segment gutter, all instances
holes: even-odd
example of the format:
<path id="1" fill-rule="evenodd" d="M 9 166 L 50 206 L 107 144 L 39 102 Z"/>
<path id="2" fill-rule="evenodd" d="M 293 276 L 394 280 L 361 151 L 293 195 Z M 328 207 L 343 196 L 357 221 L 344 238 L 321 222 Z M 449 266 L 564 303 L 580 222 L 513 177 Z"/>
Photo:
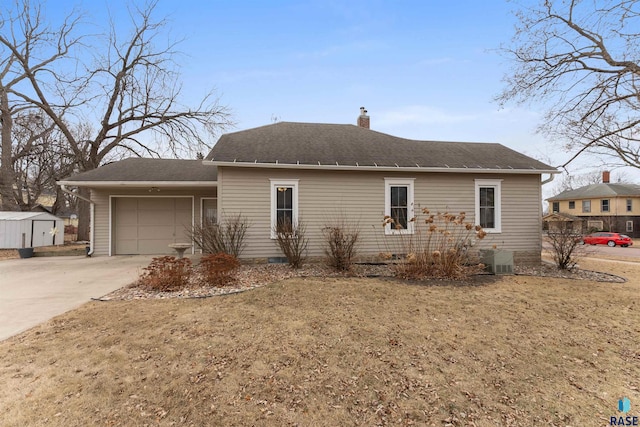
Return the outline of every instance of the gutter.
<path id="1" fill-rule="evenodd" d="M 95 215 L 95 202 L 80 195 L 66 188 L 66 184 L 62 184 L 61 182 L 57 182 L 63 192 L 73 196 L 90 203 L 90 247 L 89 252 L 86 253 L 89 258 L 94 252 Z"/>
<path id="2" fill-rule="evenodd" d="M 128 187 L 133 188 L 156 187 L 164 188 L 203 187 L 209 188 L 217 186 L 217 181 L 60 181 L 56 183 L 61 186 L 68 185 L 83 187 L 101 188 L 114 187 Z"/>
<path id="3" fill-rule="evenodd" d="M 542 174 L 546 173 L 550 174 L 559 173 L 556 169 L 537 169 L 533 168 L 527 169 L 503 168 L 471 167 L 421 167 L 417 163 L 415 167 L 399 166 L 377 166 L 326 164 L 298 164 L 276 163 L 258 163 L 257 161 L 253 163 L 229 161 L 203 160 L 203 164 L 207 165 L 236 167 L 257 168 L 307 169 L 314 170 L 329 170 L 372 171 L 395 172 L 395 171 L 408 172 L 436 172 L 459 173 L 482 173 L 487 174 L 491 173 L 506 174 Z"/>

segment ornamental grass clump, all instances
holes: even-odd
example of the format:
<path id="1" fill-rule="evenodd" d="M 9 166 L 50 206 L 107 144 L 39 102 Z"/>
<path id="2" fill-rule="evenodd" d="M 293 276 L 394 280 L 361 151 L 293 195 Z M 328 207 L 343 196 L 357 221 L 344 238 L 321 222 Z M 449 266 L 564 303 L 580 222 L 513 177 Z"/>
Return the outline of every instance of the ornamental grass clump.
<path id="1" fill-rule="evenodd" d="M 419 211 L 417 216 L 409 220 L 409 226 L 413 228 L 413 233 L 401 234 L 385 239 L 385 252 L 381 254 L 383 258 L 391 259 L 394 253 L 397 261 L 393 266 L 394 272 L 397 277 L 408 279 L 422 279 L 427 277 L 457 279 L 465 278 L 482 270 L 482 265 L 471 262 L 469 248 L 486 236 L 486 232 L 479 225 L 475 225 L 467 221 L 465 211 L 457 214 L 442 212 L 431 213 L 426 207 Z M 383 227 L 390 225 L 394 230 L 399 230 L 393 218 L 386 216 L 383 221 Z"/>

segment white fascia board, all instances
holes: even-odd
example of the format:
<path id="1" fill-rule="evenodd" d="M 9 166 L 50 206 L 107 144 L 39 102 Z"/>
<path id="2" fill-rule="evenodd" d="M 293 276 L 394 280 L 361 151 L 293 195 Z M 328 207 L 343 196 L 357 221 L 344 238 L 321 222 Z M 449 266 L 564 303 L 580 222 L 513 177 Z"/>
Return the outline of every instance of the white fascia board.
<path id="1" fill-rule="evenodd" d="M 58 181 L 56 185 L 61 185 L 83 187 L 91 187 L 95 188 L 104 187 L 153 187 L 166 188 L 189 187 L 208 187 L 217 186 L 217 181 Z"/>
<path id="2" fill-rule="evenodd" d="M 227 162 L 206 160 L 202 163 L 222 167 L 272 168 L 287 169 L 338 170 L 367 171 L 376 171 L 393 172 L 397 171 L 408 172 L 434 172 L 457 173 L 489 173 L 512 174 L 557 174 L 562 172 L 554 169 L 547 170 L 539 169 L 507 169 L 471 168 L 425 167 L 408 167 L 376 166 L 325 165 L 301 164 L 261 163 Z"/>

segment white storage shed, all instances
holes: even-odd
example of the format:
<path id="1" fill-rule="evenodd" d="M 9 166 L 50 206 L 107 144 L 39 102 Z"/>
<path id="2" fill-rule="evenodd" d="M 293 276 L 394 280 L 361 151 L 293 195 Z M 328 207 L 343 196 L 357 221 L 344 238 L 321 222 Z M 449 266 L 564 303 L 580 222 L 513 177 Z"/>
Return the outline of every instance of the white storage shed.
<path id="1" fill-rule="evenodd" d="M 64 244 L 64 221 L 61 219 L 49 213 L 43 212 L 0 212 L 0 249 L 14 249 L 26 247 L 35 247 L 56 245 L 60 245 Z"/>

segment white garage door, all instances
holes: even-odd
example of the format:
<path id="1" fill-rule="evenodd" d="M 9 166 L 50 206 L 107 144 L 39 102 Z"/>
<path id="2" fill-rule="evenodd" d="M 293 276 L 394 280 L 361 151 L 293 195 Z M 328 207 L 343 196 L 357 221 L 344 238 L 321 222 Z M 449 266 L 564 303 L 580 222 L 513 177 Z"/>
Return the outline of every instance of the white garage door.
<path id="1" fill-rule="evenodd" d="M 189 241 L 187 231 L 192 226 L 192 198 L 165 198 L 145 197 L 137 198 L 121 197 L 114 199 L 114 251 L 116 255 L 131 254 L 172 254 L 176 253 L 167 246 L 172 243 L 183 243 Z"/>

